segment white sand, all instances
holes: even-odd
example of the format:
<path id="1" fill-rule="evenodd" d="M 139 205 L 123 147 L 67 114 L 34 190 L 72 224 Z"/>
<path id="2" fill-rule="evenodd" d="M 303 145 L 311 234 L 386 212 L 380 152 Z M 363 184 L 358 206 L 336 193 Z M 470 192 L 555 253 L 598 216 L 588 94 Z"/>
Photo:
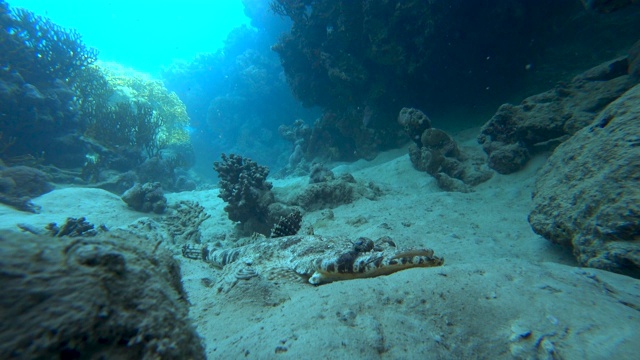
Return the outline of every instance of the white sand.
<path id="1" fill-rule="evenodd" d="M 184 282 L 192 307 L 192 316 L 211 359 L 256 358 L 368 358 L 410 359 L 415 358 L 632 358 L 640 352 L 640 280 L 593 269 L 577 268 L 569 250 L 557 247 L 532 232 L 527 220 L 536 172 L 545 161 L 542 157 L 534 159 L 524 170 L 509 176 L 497 175 L 468 194 L 440 192 L 430 175 L 412 169 L 405 149 L 384 153 L 372 162 L 361 161 L 337 167 L 334 172 L 350 172 L 360 181 L 372 181 L 385 191 L 385 195 L 374 201 L 365 199 L 333 209 L 334 219 L 328 219 L 326 209 L 304 215 L 304 226 L 313 225 L 316 234 L 377 238 L 389 234 L 400 247 L 429 247 L 445 259 L 444 267 L 407 270 L 384 277 L 339 282 L 317 287 L 304 284 L 283 284 L 275 286 L 258 277 L 241 282 L 225 294 L 205 285 L 204 279 L 216 279 L 217 271 L 202 262 L 180 258 Z M 51 221 L 62 223 L 66 217 L 86 216 L 90 222 L 110 227 L 125 226 L 138 218 L 148 216 L 128 209 L 117 196 L 100 190 L 72 188 L 54 191 L 33 201 L 43 209 L 41 214 L 28 214 L 0 205 L 0 228 L 14 227 L 17 222 L 40 227 Z M 232 223 L 227 219 L 216 190 L 168 194 L 169 204 L 184 200 L 197 200 L 213 216 L 202 225 L 203 239 L 231 244 Z M 307 178 L 273 181 L 278 194 L 284 194 L 306 184 Z M 478 150 L 470 138 L 465 143 Z"/>

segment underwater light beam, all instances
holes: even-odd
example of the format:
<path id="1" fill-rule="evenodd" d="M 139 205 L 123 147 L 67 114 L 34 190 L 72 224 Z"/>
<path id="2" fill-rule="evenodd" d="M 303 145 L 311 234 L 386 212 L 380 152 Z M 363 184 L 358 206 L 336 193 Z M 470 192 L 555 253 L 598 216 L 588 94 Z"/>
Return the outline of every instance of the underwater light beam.
<path id="1" fill-rule="evenodd" d="M 241 0 L 217 0 L 212 1 L 196 0 L 169 1 L 131 0 L 90 1 L 84 0 L 7 0 L 11 8 L 24 8 L 42 16 L 47 17 L 62 27 L 75 29 L 80 33 L 85 44 L 98 50 L 100 60 L 116 62 L 143 72 L 157 74 L 162 67 L 177 59 L 190 60 L 198 53 L 214 52 L 222 47 L 228 33 L 234 28 L 243 24 L 249 25 L 250 19 L 245 16 Z"/>

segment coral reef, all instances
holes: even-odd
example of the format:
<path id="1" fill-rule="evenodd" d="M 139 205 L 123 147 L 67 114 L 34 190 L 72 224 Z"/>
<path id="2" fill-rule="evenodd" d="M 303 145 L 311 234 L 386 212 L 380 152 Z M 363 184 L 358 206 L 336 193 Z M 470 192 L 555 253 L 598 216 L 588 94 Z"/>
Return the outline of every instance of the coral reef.
<path id="1" fill-rule="evenodd" d="M 39 196 L 53 190 L 53 186 L 48 182 L 49 176 L 43 172 L 34 168 L 23 166 L 16 166 L 7 168 L 0 168 L 0 202 L 14 207 L 19 210 L 37 213 L 39 209 L 29 201 L 33 198 Z"/>
<path id="2" fill-rule="evenodd" d="M 270 233 L 270 238 L 277 238 L 287 236 L 296 235 L 301 228 L 302 218 L 302 213 L 296 209 L 286 216 L 281 217 L 278 221 L 274 226 Z"/>
<path id="3" fill-rule="evenodd" d="M 191 201 L 180 201 L 175 206 L 175 212 L 171 213 L 164 221 L 165 226 L 172 239 L 174 244 L 194 243 L 198 244 L 201 243 L 201 236 L 200 227 L 203 222 L 211 217 L 199 203 Z"/>
<path id="4" fill-rule="evenodd" d="M 154 183 L 136 184 L 122 195 L 122 200 L 129 206 L 135 210 L 143 212 L 152 212 L 159 214 L 165 212 L 167 200 L 163 193 L 160 183 L 154 182 Z"/>
<path id="5" fill-rule="evenodd" d="M 269 173 L 269 168 L 256 164 L 253 160 L 234 154 L 227 155 L 222 152 L 221 156 L 222 162 L 214 161 L 214 170 L 218 173 L 220 189 L 219 197 L 227 203 L 224 209 L 228 214 L 229 220 L 241 223 L 254 231 L 266 234 L 270 228 L 269 206 L 275 201 L 273 193 L 271 192 L 272 184 L 266 180 Z"/>
<path id="6" fill-rule="evenodd" d="M 0 330 L 0 357 L 5 359 L 22 358 L 36 359 L 59 358 L 177 359 L 181 358 L 204 359 L 205 355 L 199 338 L 189 320 L 186 296 L 181 283 L 179 266 L 169 251 L 149 241 L 126 232 L 109 233 L 90 238 L 62 238 L 52 241 L 50 237 L 4 231 L 0 233 L 4 259 L 0 263 L 3 293 L 0 303 L 0 316 L 3 320 Z"/>
<path id="7" fill-rule="evenodd" d="M 109 90 L 108 105 L 115 106 L 122 104 L 133 104 L 137 107 L 141 106 L 150 107 L 153 111 L 153 116 L 161 123 L 157 135 L 157 142 L 166 145 L 190 143 L 190 138 L 186 128 L 190 122 L 184 103 L 179 99 L 176 93 L 168 91 L 161 81 L 154 80 L 147 76 L 130 69 L 126 69 L 117 64 L 112 63 L 98 62 L 98 68 L 106 80 Z"/>
<path id="8" fill-rule="evenodd" d="M 49 162 L 62 162 L 55 156 L 76 148 L 67 146 L 66 136 L 73 133 L 78 127 L 79 108 L 76 96 L 79 85 L 79 78 L 84 69 L 96 60 L 96 50 L 85 48 L 79 34 L 72 30 L 66 30 L 48 20 L 23 9 L 15 9 L 10 11 L 6 1 L 0 1 L 0 102 L 0 108 L 4 109 L 0 117 L 0 130 L 6 138 L 14 138 L 12 145 L 3 149 L 0 155 L 6 163 L 20 163 L 23 158 L 42 158 Z M 64 156 L 68 159 L 73 158 L 73 154 Z M 76 155 L 75 162 L 80 161 Z"/>
<path id="9" fill-rule="evenodd" d="M 640 85 L 636 85 L 606 107 L 589 126 L 579 131 L 567 141 L 558 146 L 538 175 L 533 198 L 533 208 L 528 218 L 534 231 L 555 243 L 572 247 L 574 254 L 581 265 L 617 272 L 640 278 L 640 196 L 640 134 L 637 127 L 640 117 Z"/>
<path id="10" fill-rule="evenodd" d="M 419 147 L 423 146 L 421 137 L 426 130 L 431 128 L 431 120 L 421 111 L 414 108 L 405 108 L 407 107 L 401 109 L 398 118 L 398 123 L 413 142 Z"/>
<path id="11" fill-rule="evenodd" d="M 463 152 L 451 136 L 439 129 L 431 128 L 428 117 L 418 109 L 403 108 L 398 117 L 398 121 L 403 127 L 409 136 L 414 142 L 410 144 L 409 149 L 410 160 L 417 170 L 426 172 L 433 176 L 441 189 L 448 191 L 471 192 L 472 187 L 489 179 L 493 174 L 490 170 L 485 168 L 485 158 L 471 153 Z M 418 134 L 421 129 L 422 133 Z"/>
<path id="12" fill-rule="evenodd" d="M 568 83 L 560 83 L 553 89 L 527 98 L 519 105 L 503 104 L 496 113 L 482 128 L 478 140 L 482 144 L 484 151 L 489 155 L 488 166 L 500 173 L 507 174 L 520 170 L 533 154 L 551 149 L 593 121 L 600 111 L 640 81 L 640 79 L 630 75 L 629 71 L 633 71 L 630 62 L 634 60 L 633 53 L 629 56 L 608 61 L 575 77 Z"/>
<path id="13" fill-rule="evenodd" d="M 561 77 L 569 64 L 588 63 L 585 67 L 610 56 L 610 49 L 637 37 L 640 26 L 636 20 L 638 11 L 619 12 L 616 19 L 583 16 L 585 11 L 579 3 L 545 0 L 534 3 L 524 0 L 503 0 L 490 3 L 457 0 L 444 2 L 412 0 L 402 2 L 353 0 L 274 0 L 271 4 L 272 12 L 292 20 L 293 25 L 272 48 L 279 56 L 289 85 L 295 96 L 306 106 L 320 106 L 325 114 L 314 125 L 311 143 L 304 155 L 308 158 L 319 157 L 347 161 L 358 158 L 371 159 L 381 150 L 397 146 L 403 140 L 398 124 L 393 120 L 401 107 L 408 106 L 446 111 L 458 107 L 462 98 L 470 106 L 484 107 L 523 91 L 536 81 L 542 82 Z M 531 77 L 525 66 L 534 63 L 547 65 L 545 76 Z M 594 39 L 613 39 L 603 48 L 593 46 Z M 473 21 L 469 21 L 469 14 L 473 14 Z M 615 35 L 609 29 L 616 27 Z"/>

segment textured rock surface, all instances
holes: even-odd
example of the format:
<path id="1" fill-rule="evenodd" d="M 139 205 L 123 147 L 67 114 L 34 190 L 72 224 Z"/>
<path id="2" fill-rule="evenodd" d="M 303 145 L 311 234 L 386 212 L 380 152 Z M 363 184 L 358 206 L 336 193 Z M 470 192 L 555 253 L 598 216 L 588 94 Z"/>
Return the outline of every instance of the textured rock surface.
<path id="1" fill-rule="evenodd" d="M 122 200 L 135 210 L 143 212 L 153 212 L 159 214 L 163 213 L 165 210 L 167 201 L 162 190 L 160 182 L 153 182 L 155 183 L 136 184 L 122 195 Z"/>
<path id="2" fill-rule="evenodd" d="M 628 274 L 640 277 L 640 167 L 640 85 L 637 85 L 607 107 L 590 126 L 583 129 L 558 147 L 540 172 L 536 184 L 533 201 L 533 207 L 529 220 L 535 232 L 556 243 L 572 246 L 578 261 L 584 265 Z"/>
<path id="3" fill-rule="evenodd" d="M 170 253 L 147 239 L 123 232 L 91 238 L 71 239 L 21 234 L 5 231 L 0 234 L 0 279 L 4 293 L 0 300 L 0 357 L 4 359 L 15 358 L 28 359 L 63 358 L 174 359 L 185 358 L 200 359 L 204 358 L 200 341 L 187 317 L 187 305 L 180 278 L 180 269 Z"/>
<path id="4" fill-rule="evenodd" d="M 53 190 L 53 186 L 48 182 L 49 176 L 43 172 L 34 168 L 23 166 L 16 166 L 0 169 L 0 202 L 14 207 L 19 210 L 32 212 L 36 213 L 40 210 L 30 202 L 31 198 L 39 196 Z"/>
<path id="5" fill-rule="evenodd" d="M 322 182 L 310 184 L 301 192 L 296 195 L 293 199 L 284 199 L 282 200 L 293 206 L 299 206 L 308 211 L 330 208 L 334 208 L 341 205 L 351 203 L 360 198 L 364 197 L 373 200 L 382 194 L 382 190 L 372 183 L 364 184 L 359 182 L 350 174 L 346 173 L 339 176 L 337 178 Z"/>
<path id="6" fill-rule="evenodd" d="M 410 159 L 415 169 L 427 172 L 435 178 L 440 188 L 447 191 L 472 192 L 472 186 L 479 184 L 488 180 L 494 174 L 491 170 L 486 168 L 484 156 L 462 151 L 452 137 L 442 130 L 430 127 L 430 122 L 427 116 L 420 110 L 411 108 L 403 108 L 398 117 L 398 122 L 413 142 L 409 147 Z"/>
<path id="7" fill-rule="evenodd" d="M 503 104 L 496 113 L 482 128 L 478 140 L 489 157 L 488 166 L 502 174 L 508 174 L 522 169 L 532 154 L 553 148 L 577 131 L 590 124 L 601 110 L 637 83 L 638 79 L 628 74 L 630 57 L 624 57 L 603 63 L 577 76 L 569 83 L 560 83 L 552 90 L 526 98 L 520 105 Z"/>

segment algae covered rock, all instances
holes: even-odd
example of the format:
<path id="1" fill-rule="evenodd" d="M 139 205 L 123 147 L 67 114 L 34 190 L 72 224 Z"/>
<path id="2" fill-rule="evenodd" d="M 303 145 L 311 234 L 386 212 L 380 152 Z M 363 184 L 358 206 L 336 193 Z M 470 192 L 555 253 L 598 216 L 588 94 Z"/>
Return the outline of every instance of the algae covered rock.
<path id="1" fill-rule="evenodd" d="M 555 243 L 572 246 L 575 256 L 582 265 L 618 272 L 640 277 L 640 185 L 640 85 L 636 85 L 602 111 L 591 125 L 581 130 L 557 148 L 539 174 L 533 199 L 533 209 L 528 217 L 535 232 Z"/>
<path id="2" fill-rule="evenodd" d="M 200 340 L 188 318 L 188 310 L 178 265 L 169 252 L 148 239 L 139 237 L 123 231 L 89 238 L 56 238 L 4 231 L 0 234 L 1 252 L 0 270 L 3 294 L 0 300 L 0 358 L 43 359 L 47 358 L 122 359 L 205 359 Z"/>

